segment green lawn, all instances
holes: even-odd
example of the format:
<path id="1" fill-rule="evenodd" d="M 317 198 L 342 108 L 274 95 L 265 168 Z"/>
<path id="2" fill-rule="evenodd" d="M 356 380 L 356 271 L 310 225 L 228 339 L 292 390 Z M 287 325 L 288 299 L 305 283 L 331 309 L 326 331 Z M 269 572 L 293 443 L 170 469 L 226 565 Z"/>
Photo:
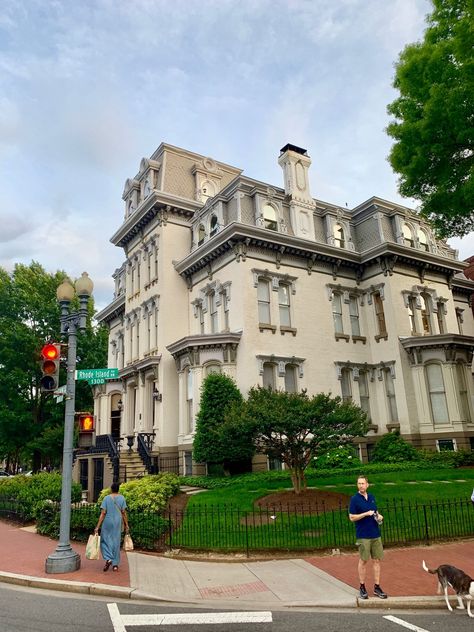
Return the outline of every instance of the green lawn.
<path id="1" fill-rule="evenodd" d="M 354 545 L 354 527 L 347 517 L 347 510 L 313 513 L 303 508 L 295 514 L 282 508 L 277 510 L 257 510 L 254 504 L 257 499 L 274 491 L 291 488 L 290 481 L 270 481 L 263 476 L 259 485 L 257 476 L 247 483 L 241 479 L 232 484 L 193 495 L 189 501 L 184 519 L 174 531 L 169 542 L 171 546 L 196 549 L 251 550 L 276 549 L 318 549 L 350 547 Z M 374 474 L 371 478 L 371 489 L 384 516 L 383 535 L 386 544 L 404 544 L 413 541 L 425 541 L 471 535 L 474 531 L 474 512 L 471 506 L 470 497 L 474 484 L 474 469 L 432 469 Z M 318 479 L 309 476 L 307 486 L 340 492 L 347 495 L 347 500 L 356 492 L 355 477 L 351 474 Z"/>

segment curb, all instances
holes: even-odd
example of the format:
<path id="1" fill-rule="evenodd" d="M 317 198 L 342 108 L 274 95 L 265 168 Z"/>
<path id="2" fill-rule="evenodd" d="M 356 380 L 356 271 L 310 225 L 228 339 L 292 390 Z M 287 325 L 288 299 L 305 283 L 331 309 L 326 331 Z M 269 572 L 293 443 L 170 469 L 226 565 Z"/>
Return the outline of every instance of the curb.
<path id="1" fill-rule="evenodd" d="M 446 609 L 446 604 L 443 596 L 410 596 L 406 597 L 389 597 L 385 600 L 375 599 L 364 599 L 356 598 L 357 606 L 362 609 L 411 609 L 415 610 L 420 609 Z"/>

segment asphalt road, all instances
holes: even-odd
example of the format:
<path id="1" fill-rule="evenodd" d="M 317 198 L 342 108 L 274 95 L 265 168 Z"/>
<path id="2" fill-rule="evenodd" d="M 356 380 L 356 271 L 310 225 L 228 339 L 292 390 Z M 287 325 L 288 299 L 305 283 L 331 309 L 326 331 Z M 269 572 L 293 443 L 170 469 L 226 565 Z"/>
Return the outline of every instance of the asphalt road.
<path id="1" fill-rule="evenodd" d="M 256 611 L 245 614 L 240 611 L 219 610 L 208 608 L 167 607 L 156 604 L 126 601 L 118 602 L 103 598 L 79 597 L 64 593 L 34 590 L 0 584 L 0 632 L 154 632 L 158 630 L 174 632 L 274 632 L 402 632 L 408 629 L 419 632 L 472 632 L 474 621 L 468 618 L 466 611 L 457 611 L 451 614 L 443 611 L 423 612 L 418 613 L 393 611 L 372 612 L 349 610 L 338 612 L 304 611 Z M 396 618 L 391 620 L 387 616 Z"/>

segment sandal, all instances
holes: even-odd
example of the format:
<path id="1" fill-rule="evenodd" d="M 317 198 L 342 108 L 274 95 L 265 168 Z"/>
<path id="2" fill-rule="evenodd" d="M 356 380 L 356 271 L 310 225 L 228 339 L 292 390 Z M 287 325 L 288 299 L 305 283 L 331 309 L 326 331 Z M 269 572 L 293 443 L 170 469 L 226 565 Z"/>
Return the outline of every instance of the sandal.
<path id="1" fill-rule="evenodd" d="M 111 559 L 110 561 L 109 559 L 108 562 L 107 560 L 103 569 L 104 572 L 107 572 L 110 567 L 112 563 Z"/>
<path id="2" fill-rule="evenodd" d="M 118 566 L 116 565 L 113 566 L 113 570 L 114 572 L 118 571 Z"/>

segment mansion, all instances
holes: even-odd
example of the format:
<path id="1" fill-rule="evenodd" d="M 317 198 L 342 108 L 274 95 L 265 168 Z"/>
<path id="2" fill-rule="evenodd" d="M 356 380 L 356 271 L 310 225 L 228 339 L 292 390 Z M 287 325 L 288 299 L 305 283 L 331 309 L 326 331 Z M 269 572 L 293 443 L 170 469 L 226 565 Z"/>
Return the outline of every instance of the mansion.
<path id="1" fill-rule="evenodd" d="M 445 242 L 436 240 L 430 228 L 414 211 L 375 196 L 351 210 L 311 197 L 308 173 L 311 161 L 306 150 L 289 144 L 281 149 L 278 162 L 283 172 L 283 187 L 254 180 L 236 167 L 163 143 L 149 159 L 142 159 L 138 174 L 124 183 L 124 220 L 110 240 L 124 251 L 123 265 L 114 272 L 115 290 L 112 302 L 96 317 L 109 328 L 109 367 L 119 368 L 119 379 L 94 387 L 97 447 L 78 455 L 74 474 L 93 495 L 115 477 L 124 480 L 135 472 L 171 470 L 184 474 L 204 473 L 206 467 L 193 460 L 193 440 L 202 382 L 211 371 L 231 375 L 244 396 L 253 385 L 310 393 L 329 392 L 354 401 L 365 410 L 371 421 L 369 433 L 357 441 L 361 459 L 369 461 L 372 448 L 382 435 L 396 429 L 415 446 L 431 449 L 471 449 L 474 445 L 474 389 L 472 371 L 474 320 L 471 305 L 474 283 L 462 273 L 467 266 Z M 254 469 L 280 466 L 263 455 L 254 457 Z"/>

